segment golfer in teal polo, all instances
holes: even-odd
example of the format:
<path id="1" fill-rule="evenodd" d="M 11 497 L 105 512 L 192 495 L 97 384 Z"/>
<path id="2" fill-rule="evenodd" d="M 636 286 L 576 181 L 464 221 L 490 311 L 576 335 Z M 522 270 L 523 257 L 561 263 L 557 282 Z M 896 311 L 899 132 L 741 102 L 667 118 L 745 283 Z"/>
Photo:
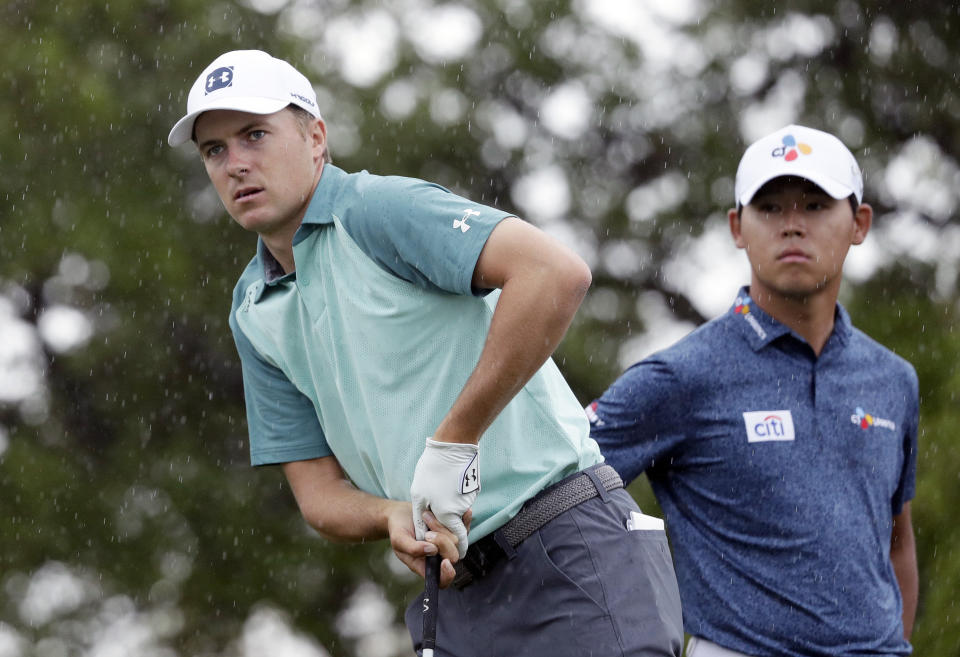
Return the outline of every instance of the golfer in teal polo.
<path id="1" fill-rule="evenodd" d="M 388 538 L 398 559 L 422 576 L 426 555 L 443 556 L 436 655 L 679 655 L 682 634 L 676 582 L 663 531 L 642 515 L 590 437 L 583 410 L 550 358 L 590 284 L 590 271 L 579 257 L 528 223 L 418 179 L 345 172 L 329 163 L 325 128 L 309 81 L 287 63 L 259 51 L 232 51 L 217 58 L 199 75 L 189 94 L 186 113 L 169 134 L 171 146 L 193 141 L 228 213 L 243 227 L 258 234 L 257 251 L 236 285 L 229 321 L 241 358 L 253 465 L 281 464 L 305 520 L 324 536 L 344 542 Z M 419 649 L 419 604 L 414 600 L 407 617 L 415 648 Z"/>

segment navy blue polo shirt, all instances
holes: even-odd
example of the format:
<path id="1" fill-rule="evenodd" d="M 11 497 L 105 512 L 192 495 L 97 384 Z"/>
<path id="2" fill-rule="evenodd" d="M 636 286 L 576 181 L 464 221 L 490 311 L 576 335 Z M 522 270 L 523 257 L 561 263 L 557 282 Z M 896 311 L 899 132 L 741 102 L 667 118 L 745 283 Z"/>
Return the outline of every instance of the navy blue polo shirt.
<path id="1" fill-rule="evenodd" d="M 744 287 L 731 311 L 697 329 L 679 342 L 631 367 L 588 410 L 593 434 L 607 460 L 628 482 L 645 471 L 666 517 L 674 554 L 687 632 L 750 655 L 908 655 L 911 649 L 903 637 L 900 593 L 889 556 L 893 518 L 914 495 L 917 442 L 918 382 L 912 366 L 853 327 L 845 310 L 838 305 L 834 330 L 818 358 L 804 340 L 755 306 Z"/>

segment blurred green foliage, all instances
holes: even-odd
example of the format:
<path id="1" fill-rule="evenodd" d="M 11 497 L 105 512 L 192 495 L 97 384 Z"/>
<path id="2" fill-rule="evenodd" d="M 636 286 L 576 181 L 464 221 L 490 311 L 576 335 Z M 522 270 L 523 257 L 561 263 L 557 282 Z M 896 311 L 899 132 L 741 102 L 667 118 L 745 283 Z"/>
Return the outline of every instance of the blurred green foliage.
<path id="1" fill-rule="evenodd" d="M 226 49 L 261 48 L 288 59 L 316 82 L 338 166 L 421 177 L 523 215 L 514 186 L 529 171 L 552 164 L 565 176 L 571 197 L 561 227 L 594 266 L 594 288 L 556 358 L 582 401 L 589 402 L 620 373 L 623 343 L 646 329 L 637 301 L 643 291 L 661 295 L 677 319 L 697 324 L 707 318 L 681 286 L 664 274 L 664 263 L 717 220 L 727 206 L 746 121 L 786 97 L 795 121 L 842 132 L 860 156 L 879 227 L 904 213 L 935 232 L 956 228 L 956 217 L 885 194 L 887 164 L 919 135 L 949 157 L 960 152 L 960 98 L 956 67 L 960 19 L 956 4 L 806 0 L 785 11 L 758 0 L 726 0 L 699 6 L 700 15 L 682 22 L 651 10 L 649 26 L 668 36 L 649 40 L 590 18 L 589 3 L 464 0 L 483 30 L 468 55 L 441 62 L 424 55 L 406 9 L 345 0 L 291 3 L 268 14 L 241 3 L 161 0 L 90 3 L 12 0 L 0 8 L 0 197 L 0 290 L 23 322 L 35 327 L 50 308 L 81 309 L 94 331 L 83 347 L 62 354 L 44 343 L 40 361 L 46 389 L 29 400 L 0 404 L 0 425 L 8 434 L 8 448 L 0 454 L 0 628 L 11 628 L 27 642 L 26 655 L 55 638 L 71 656 L 93 643 L 106 601 L 122 596 L 140 610 L 169 611 L 153 654 L 238 655 L 237 639 L 254 610 L 270 605 L 334 655 L 361 654 L 360 643 L 336 624 L 347 599 L 368 579 L 376 582 L 399 617 L 417 582 L 391 569 L 386 544 L 341 547 L 323 542 L 304 527 L 278 468 L 249 468 L 239 367 L 226 321 L 230 290 L 255 244 L 222 213 L 193 151 L 167 147 L 165 134 L 184 109 L 188 87 L 203 66 Z M 913 507 L 921 570 L 921 606 L 914 638 L 917 655 L 960 655 L 955 593 L 960 589 L 960 537 L 951 513 L 957 498 L 960 451 L 951 435 L 960 420 L 957 261 L 927 263 L 907 250 L 895 262 L 844 293 L 855 323 L 917 365 L 923 398 L 918 493 Z M 339 19 L 361 20 L 371 12 L 387 12 L 398 27 L 393 68 L 369 83 L 350 84 L 325 27 Z M 52 619 L 31 620 L 22 605 L 31 575 L 50 562 L 61 562 L 93 582 L 96 592 Z M 593 115 L 574 138 L 545 128 L 540 108 L 552 89 L 574 83 L 588 94 Z M 685 182 L 679 201 L 631 210 L 631 193 L 670 174 Z M 399 85 L 414 92 L 413 108 L 398 114 L 384 99 Z M 505 116 L 523 128 L 514 143 L 496 138 Z M 633 267 L 615 266 L 615 249 L 632 254 Z M 641 481 L 632 489 L 647 508 L 653 500 Z M 455 108 L 453 121 L 436 108 L 443 98 Z"/>

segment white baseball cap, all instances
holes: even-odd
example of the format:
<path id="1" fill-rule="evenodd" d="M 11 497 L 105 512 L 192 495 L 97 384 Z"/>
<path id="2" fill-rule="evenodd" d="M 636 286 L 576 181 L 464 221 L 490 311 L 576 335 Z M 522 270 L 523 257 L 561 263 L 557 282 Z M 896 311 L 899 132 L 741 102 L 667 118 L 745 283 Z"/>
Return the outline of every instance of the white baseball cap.
<path id="1" fill-rule="evenodd" d="M 738 166 L 735 184 L 735 199 L 738 206 L 747 205 L 760 188 L 772 179 L 783 176 L 796 176 L 813 182 L 832 197 L 839 200 L 854 194 L 858 203 L 862 202 L 863 190 L 863 180 L 861 171 L 852 153 L 837 137 L 822 131 L 798 125 L 789 125 L 758 140 L 747 148 Z"/>
<path id="2" fill-rule="evenodd" d="M 258 114 L 271 114 L 281 110 L 290 104 L 297 105 L 320 119 L 315 91 L 307 78 L 288 63 L 259 50 L 238 50 L 222 54 L 207 66 L 191 87 L 187 103 L 187 114 L 174 125 L 168 136 L 170 146 L 178 146 L 192 139 L 195 119 L 202 113 L 211 110 L 234 110 Z"/>

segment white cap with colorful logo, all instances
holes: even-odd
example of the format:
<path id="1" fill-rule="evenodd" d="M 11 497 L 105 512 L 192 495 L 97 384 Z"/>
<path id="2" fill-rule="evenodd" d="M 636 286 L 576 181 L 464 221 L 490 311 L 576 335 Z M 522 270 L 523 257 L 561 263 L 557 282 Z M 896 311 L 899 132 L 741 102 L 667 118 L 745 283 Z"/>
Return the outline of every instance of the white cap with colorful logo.
<path id="1" fill-rule="evenodd" d="M 835 199 L 842 199 L 854 195 L 858 203 L 862 202 L 863 190 L 863 180 L 861 171 L 852 153 L 838 138 L 826 132 L 797 125 L 789 125 L 758 140 L 748 147 L 741 160 L 737 171 L 735 185 L 735 196 L 738 206 L 747 205 L 759 189 L 772 179 L 783 176 L 796 176 L 813 182 Z"/>
<path id="2" fill-rule="evenodd" d="M 217 109 L 241 111 L 257 114 L 271 114 L 281 110 L 290 104 L 297 105 L 320 119 L 315 91 L 307 78 L 288 63 L 259 50 L 239 50 L 225 53 L 209 64 L 194 83 L 188 95 L 187 114 L 177 122 L 169 133 L 168 141 L 171 146 L 177 146 L 192 139 L 194 123 L 197 117 L 204 112 Z"/>

